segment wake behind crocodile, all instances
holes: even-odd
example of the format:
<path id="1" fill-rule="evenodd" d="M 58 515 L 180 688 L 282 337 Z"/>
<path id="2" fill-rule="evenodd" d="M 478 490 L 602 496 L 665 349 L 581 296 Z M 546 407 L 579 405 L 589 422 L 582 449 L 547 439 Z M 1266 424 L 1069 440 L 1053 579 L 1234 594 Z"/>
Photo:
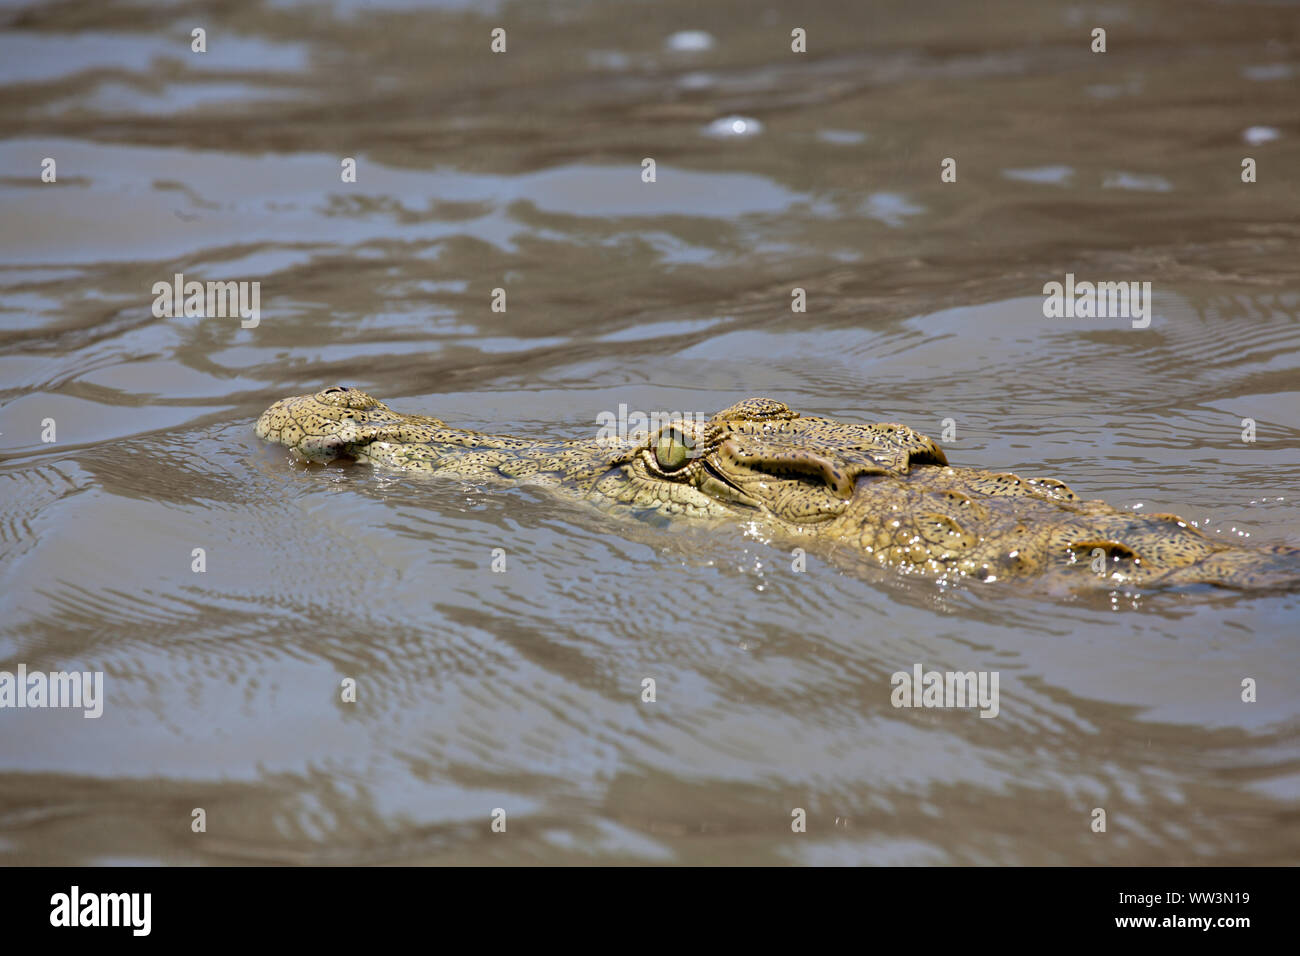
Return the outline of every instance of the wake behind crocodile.
<path id="1" fill-rule="evenodd" d="M 816 550 L 842 563 L 874 566 L 949 583 L 1021 580 L 1057 591 L 1209 585 L 1244 590 L 1300 588 L 1300 548 L 1248 548 L 1212 538 L 1174 514 L 1121 511 L 1100 500 L 1082 500 L 1060 480 L 952 466 L 934 440 L 897 423 L 856 424 L 800 414 L 774 399 L 748 398 L 707 418 L 673 417 L 642 439 L 621 435 L 566 441 L 538 441 L 455 428 L 434 417 L 399 413 L 359 389 L 337 386 L 275 402 L 259 419 L 255 432 L 309 463 L 348 459 L 385 469 L 478 481 L 540 484 L 610 511 L 677 522 L 761 521 L 783 543 Z"/>

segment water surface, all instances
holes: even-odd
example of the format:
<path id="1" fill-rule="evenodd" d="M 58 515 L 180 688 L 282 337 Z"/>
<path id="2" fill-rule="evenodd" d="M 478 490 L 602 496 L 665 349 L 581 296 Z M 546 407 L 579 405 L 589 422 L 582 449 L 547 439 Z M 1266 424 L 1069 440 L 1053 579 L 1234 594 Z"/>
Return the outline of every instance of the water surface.
<path id="1" fill-rule="evenodd" d="M 275 399 L 341 382 L 465 427 L 544 437 L 589 437 L 604 410 L 711 412 L 752 394 L 846 420 L 900 421 L 940 438 L 952 463 L 1059 476 L 1084 496 L 1186 516 L 1219 537 L 1300 544 L 1299 24 L 1291 7 L 1266 3 L 588 3 L 241 2 L 203 13 L 108 0 L 3 8 L 0 25 L 0 668 L 104 671 L 109 699 L 98 721 L 68 711 L 0 710 L 0 858 L 10 863 L 651 863 L 1089 864 L 1294 863 L 1299 850 L 1300 596 L 1203 592 L 1055 599 L 1014 587 L 944 592 L 922 582 L 852 577 L 810 553 L 805 572 L 757 527 L 717 530 L 619 523 L 541 490 L 413 479 L 344 465 L 305 469 L 254 437 L 251 423 Z M 1000 673 L 1000 714 L 892 708 L 890 674 L 914 666 Z M 1042 286 L 1065 277 L 1153 283 L 1153 320 L 1043 318 Z M 261 282 L 261 319 L 154 317 L 152 285 L 174 276 Z M 1093 26 L 1108 28 L 1108 53 L 1089 51 Z M 808 54 L 789 52 L 794 26 L 808 30 Z M 509 31 L 505 55 L 488 50 L 495 26 Z M 207 29 L 207 54 L 189 50 L 194 27 Z M 1241 702 L 1242 679 L 1258 680 L 1258 702 Z M 57 183 L 40 182 L 43 158 L 57 160 Z M 357 182 L 341 182 L 342 158 L 357 159 Z M 791 833 L 792 809 L 807 810 L 807 833 Z M 943 158 L 957 159 L 957 182 L 940 181 Z M 1095 807 L 1108 811 L 1106 834 L 1089 829 Z M 806 290 L 807 313 L 790 311 L 793 288 Z"/>

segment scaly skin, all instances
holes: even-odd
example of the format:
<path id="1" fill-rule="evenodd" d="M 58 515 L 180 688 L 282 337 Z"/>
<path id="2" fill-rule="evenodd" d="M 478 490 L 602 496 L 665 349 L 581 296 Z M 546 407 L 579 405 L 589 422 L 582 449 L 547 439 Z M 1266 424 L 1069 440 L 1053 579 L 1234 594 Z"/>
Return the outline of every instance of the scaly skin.
<path id="1" fill-rule="evenodd" d="M 786 541 L 933 579 L 990 581 L 1034 577 L 1073 589 L 1208 584 L 1241 589 L 1300 587 L 1300 548 L 1249 549 L 1213 540 L 1174 515 L 1122 512 L 1100 501 L 1082 501 L 1062 482 L 949 466 L 942 450 L 929 438 L 898 424 L 851 424 L 801 415 L 773 399 L 748 399 L 718 413 L 707 422 L 672 421 L 644 440 L 532 441 L 453 428 L 436 418 L 397 413 L 362 391 L 336 386 L 314 394 L 279 400 L 259 418 L 257 436 L 285 445 L 300 459 L 317 462 L 346 458 L 390 469 L 468 479 L 541 483 L 614 510 L 702 519 L 737 518 L 762 521 Z"/>

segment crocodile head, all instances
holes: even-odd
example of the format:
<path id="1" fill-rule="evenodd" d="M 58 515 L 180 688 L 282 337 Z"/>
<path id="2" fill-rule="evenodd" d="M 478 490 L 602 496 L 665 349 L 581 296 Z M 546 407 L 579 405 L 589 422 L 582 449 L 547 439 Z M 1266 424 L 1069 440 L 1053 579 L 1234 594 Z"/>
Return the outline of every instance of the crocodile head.
<path id="1" fill-rule="evenodd" d="M 447 427 L 440 420 L 428 417 L 406 415 L 394 412 L 386 405 L 361 390 L 344 386 L 333 386 L 312 394 L 278 400 L 260 416 L 255 433 L 260 437 L 286 446 L 301 460 L 323 462 L 346 457 L 356 457 L 359 450 L 377 441 L 414 443 L 428 440 L 431 430 Z"/>
<path id="2" fill-rule="evenodd" d="M 856 425 L 800 415 L 778 401 L 760 398 L 747 400 L 721 411 L 706 423 L 674 422 L 663 427 L 640 446 L 616 459 L 636 482 L 664 482 L 693 487 L 698 492 L 730 507 L 760 511 L 793 525 L 825 521 L 843 514 L 853 499 L 858 480 L 864 476 L 903 475 L 917 465 L 948 465 L 943 452 L 932 440 L 900 424 Z"/>

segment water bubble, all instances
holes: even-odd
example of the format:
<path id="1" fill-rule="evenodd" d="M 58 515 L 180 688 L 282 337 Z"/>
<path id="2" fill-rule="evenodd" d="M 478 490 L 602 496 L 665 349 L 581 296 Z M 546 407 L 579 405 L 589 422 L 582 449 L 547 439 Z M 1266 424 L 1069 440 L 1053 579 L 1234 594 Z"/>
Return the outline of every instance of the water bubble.
<path id="1" fill-rule="evenodd" d="M 704 134 L 716 138 L 746 138 L 761 133 L 763 128 L 761 122 L 753 118 L 732 115 L 715 120 L 704 129 Z"/>
<path id="2" fill-rule="evenodd" d="M 1280 131 L 1274 127 L 1262 126 L 1252 126 L 1243 131 L 1242 135 L 1244 140 L 1249 144 L 1253 145 L 1257 145 L 1269 142 L 1280 138 Z"/>
<path id="3" fill-rule="evenodd" d="M 715 46 L 715 41 L 712 35 L 705 31 L 699 30 L 684 30 L 672 34 L 665 40 L 665 48 L 673 52 L 699 52 L 711 49 Z"/>

